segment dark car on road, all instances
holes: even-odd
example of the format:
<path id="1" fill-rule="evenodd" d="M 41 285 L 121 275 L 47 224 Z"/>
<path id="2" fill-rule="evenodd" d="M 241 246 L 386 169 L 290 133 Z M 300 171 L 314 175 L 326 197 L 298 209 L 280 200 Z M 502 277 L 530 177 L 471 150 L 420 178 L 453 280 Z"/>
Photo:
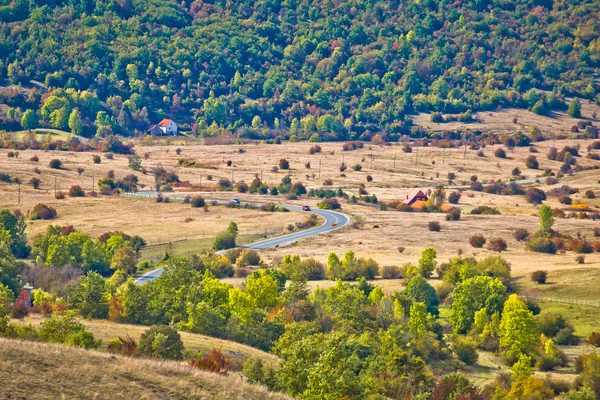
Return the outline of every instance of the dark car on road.
<path id="1" fill-rule="evenodd" d="M 302 210 L 305 211 L 311 211 L 311 208 L 307 205 L 306 205 L 302 207 Z"/>

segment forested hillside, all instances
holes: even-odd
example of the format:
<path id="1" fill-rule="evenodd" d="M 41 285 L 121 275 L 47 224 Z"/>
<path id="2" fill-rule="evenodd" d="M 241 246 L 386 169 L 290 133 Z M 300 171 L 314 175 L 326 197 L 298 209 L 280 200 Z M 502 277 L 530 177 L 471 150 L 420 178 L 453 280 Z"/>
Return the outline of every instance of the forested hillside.
<path id="1" fill-rule="evenodd" d="M 73 109 L 83 121 L 82 133 L 90 135 L 114 132 L 129 135 L 162 117 L 170 117 L 207 137 L 231 131 L 252 138 L 280 135 L 308 139 L 368 139 L 377 133 L 392 140 L 410 128 L 409 114 L 415 111 L 461 112 L 466 120 L 470 111 L 487 110 L 510 106 L 527 107 L 540 114 L 565 107 L 564 96 L 594 99 L 600 91 L 593 75 L 600 65 L 600 2 L 593 0 L 455 0 L 385 0 L 270 0 L 250 1 L 198 0 L 194 1 L 144 0 L 93 1 L 89 0 L 0 0 L 0 79 L 30 87 L 32 79 L 46 84 L 54 96 L 35 90 L 28 95 L 17 91 L 3 91 L 0 101 L 22 112 L 28 107 L 37 111 L 42 123 L 67 130 Z M 100 100 L 109 103 L 103 114 L 97 100 L 80 102 L 82 95 L 58 89 L 95 92 Z M 45 111 L 42 106 L 48 97 L 55 97 Z"/>

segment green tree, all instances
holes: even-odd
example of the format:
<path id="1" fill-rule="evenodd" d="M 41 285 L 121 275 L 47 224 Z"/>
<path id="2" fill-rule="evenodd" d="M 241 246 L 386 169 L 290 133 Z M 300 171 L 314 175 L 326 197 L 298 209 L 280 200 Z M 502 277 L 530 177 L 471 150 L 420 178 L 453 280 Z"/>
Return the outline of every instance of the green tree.
<path id="1" fill-rule="evenodd" d="M 450 322 L 457 333 L 465 333 L 469 331 L 473 325 L 475 313 L 483 308 L 487 308 L 489 316 L 498 309 L 498 300 L 502 298 L 506 292 L 506 287 L 502 284 L 500 280 L 486 276 L 478 276 L 464 280 L 457 285 L 453 292 L 454 298 L 451 310 Z"/>
<path id="2" fill-rule="evenodd" d="M 101 276 L 94 272 L 90 272 L 71 292 L 68 299 L 69 307 L 73 309 L 77 309 L 83 317 L 102 318 L 108 317 L 108 305 L 106 297 L 106 280 Z"/>
<path id="3" fill-rule="evenodd" d="M 513 363 L 518 359 L 521 354 L 530 355 L 535 351 L 538 344 L 540 333 L 532 312 L 528 309 L 526 304 L 515 294 L 512 294 L 506 302 L 505 302 L 500 325 L 500 346 L 504 356 L 509 362 Z"/>
<path id="4" fill-rule="evenodd" d="M 554 219 L 551 207 L 545 205 L 541 205 L 539 212 L 539 217 L 540 221 L 538 230 L 537 235 L 541 237 L 549 237 L 552 232 L 552 227 L 554 223 Z"/>
<path id="5" fill-rule="evenodd" d="M 426 279 L 422 275 L 418 275 L 411 278 L 405 290 L 406 294 L 415 302 L 421 302 L 425 304 L 427 308 L 427 312 L 433 315 L 439 315 L 438 305 L 439 307 L 439 299 L 433 287 L 427 283 Z"/>
<path id="6" fill-rule="evenodd" d="M 30 249 L 27 244 L 26 227 L 25 219 L 23 215 L 18 216 L 14 214 L 7 209 L 2 209 L 0 212 L 0 230 L 7 230 L 11 239 L 10 246 L 10 250 L 15 257 L 20 258 L 28 257 Z"/>
<path id="7" fill-rule="evenodd" d="M 581 104 L 579 100 L 580 99 L 575 98 L 569 103 L 568 110 L 568 115 L 574 118 L 581 118 Z"/>
<path id="8" fill-rule="evenodd" d="M 21 118 L 21 122 L 20 122 L 23 129 L 31 131 L 32 130 L 38 127 L 39 122 L 38 119 L 37 115 L 34 110 L 27 109 L 24 113 Z"/>
<path id="9" fill-rule="evenodd" d="M 129 168 L 134 169 L 132 170 L 138 171 L 141 169 L 142 165 L 142 159 L 136 152 L 128 157 L 128 162 Z"/>
<path id="10" fill-rule="evenodd" d="M 128 274 L 133 274 L 136 269 L 136 256 L 132 248 L 127 246 L 128 247 L 122 247 L 116 250 L 113 255 L 111 259 L 111 263 L 110 268 L 114 270 L 121 270 Z"/>
<path id="11" fill-rule="evenodd" d="M 419 271 L 422 276 L 426 278 L 430 278 L 434 270 L 437 264 L 436 260 L 437 254 L 436 250 L 432 248 L 423 249 L 421 257 L 418 262 L 419 266 Z"/>
<path id="12" fill-rule="evenodd" d="M 423 302 L 416 302 L 411 305 L 409 316 L 409 330 L 412 336 L 416 338 L 420 338 L 424 336 L 425 332 L 427 331 L 426 326 L 427 319 L 426 306 Z"/>
<path id="13" fill-rule="evenodd" d="M 76 135 L 81 135 L 83 131 L 83 123 L 81 114 L 79 110 L 80 109 L 74 108 L 76 109 L 73 109 L 69 117 L 68 125 L 71 130 L 72 133 Z"/>

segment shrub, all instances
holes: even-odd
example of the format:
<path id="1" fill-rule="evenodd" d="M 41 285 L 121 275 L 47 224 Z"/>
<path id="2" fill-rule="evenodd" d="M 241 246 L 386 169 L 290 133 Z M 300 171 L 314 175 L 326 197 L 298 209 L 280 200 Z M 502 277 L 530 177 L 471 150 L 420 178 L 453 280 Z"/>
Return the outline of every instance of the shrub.
<path id="1" fill-rule="evenodd" d="M 279 169 L 284 170 L 288 170 L 290 166 L 288 160 L 284 159 L 280 159 L 279 162 Z"/>
<path id="2" fill-rule="evenodd" d="M 446 220 L 449 221 L 453 221 L 460 220 L 461 214 L 461 213 L 460 209 L 454 208 L 456 209 L 453 209 L 446 214 Z"/>
<path id="3" fill-rule="evenodd" d="M 110 353 L 123 355 L 132 357 L 136 355 L 138 351 L 138 346 L 136 341 L 128 335 L 125 337 L 120 337 L 108 343 L 107 349 Z"/>
<path id="4" fill-rule="evenodd" d="M 93 155 L 92 159 L 94 164 L 99 164 L 101 163 L 101 159 L 99 155 Z"/>
<path id="5" fill-rule="evenodd" d="M 223 375 L 227 375 L 227 372 L 231 364 L 230 360 L 227 359 L 220 350 L 213 348 L 207 355 L 200 358 L 191 360 L 189 364 L 191 367 L 200 369 Z"/>
<path id="6" fill-rule="evenodd" d="M 458 204 L 458 201 L 459 203 L 461 197 L 461 193 L 459 192 L 452 192 L 448 195 L 448 199 L 449 203 L 454 204 Z"/>
<path id="7" fill-rule="evenodd" d="M 373 179 L 371 175 L 367 175 L 366 179 L 368 183 L 369 182 L 372 182 L 373 180 Z"/>
<path id="8" fill-rule="evenodd" d="M 562 204 L 566 205 L 570 205 L 572 204 L 572 200 L 570 196 L 566 195 L 559 197 L 559 202 Z"/>
<path id="9" fill-rule="evenodd" d="M 55 209 L 42 203 L 38 203 L 33 209 L 30 215 L 30 219 L 35 220 L 39 219 L 43 220 L 47 220 L 55 218 L 58 215 Z"/>
<path id="10" fill-rule="evenodd" d="M 453 343 L 453 348 L 454 352 L 459 360 L 463 361 L 466 365 L 472 365 L 476 363 L 478 359 L 478 354 L 476 346 L 473 340 L 469 337 L 458 337 Z"/>
<path id="11" fill-rule="evenodd" d="M 544 191 L 538 188 L 531 188 L 527 190 L 525 197 L 526 201 L 532 204 L 536 205 L 541 204 L 545 199 L 546 201 L 546 195 Z"/>
<path id="12" fill-rule="evenodd" d="M 594 227 L 593 230 L 593 235 L 596 237 L 600 237 L 600 227 Z"/>
<path id="13" fill-rule="evenodd" d="M 213 250 L 221 250 L 230 249 L 236 247 L 236 237 L 228 232 L 223 232 L 216 236 L 213 243 Z"/>
<path id="14" fill-rule="evenodd" d="M 495 208 L 487 206 L 479 206 L 474 209 L 471 212 L 472 215 L 500 215 L 500 212 Z"/>
<path id="15" fill-rule="evenodd" d="M 531 273 L 531 281 L 535 282 L 539 284 L 544 284 L 546 283 L 547 275 L 547 271 L 542 270 L 538 270 Z"/>
<path id="16" fill-rule="evenodd" d="M 331 179 L 326 179 L 323 181 L 323 185 L 326 186 L 332 186 L 333 184 L 333 180 Z"/>
<path id="17" fill-rule="evenodd" d="M 470 237 L 469 242 L 471 246 L 477 248 L 481 248 L 485 245 L 486 241 L 486 240 L 483 235 L 479 234 L 475 234 Z"/>
<path id="18" fill-rule="evenodd" d="M 40 186 L 42 181 L 38 178 L 34 177 L 32 178 L 31 178 L 29 182 L 32 186 L 35 189 L 39 189 Z"/>
<path id="19" fill-rule="evenodd" d="M 317 203 L 317 207 L 320 209 L 324 209 L 331 210 L 341 209 L 341 206 L 337 199 L 333 198 L 327 199 L 329 198 L 324 198 L 326 199 L 321 200 L 321 202 Z"/>
<path id="20" fill-rule="evenodd" d="M 11 316 L 12 318 L 21 319 L 28 315 L 28 310 L 27 306 L 23 300 L 17 300 L 14 305 L 11 311 Z"/>
<path id="21" fill-rule="evenodd" d="M 61 169 L 62 167 L 62 163 L 60 160 L 56 159 L 52 159 L 49 163 L 49 167 L 55 169 Z"/>
<path id="22" fill-rule="evenodd" d="M 139 349 L 140 353 L 149 356 L 162 359 L 172 359 L 179 360 L 183 359 L 183 353 L 184 347 L 179 333 L 173 327 L 162 325 L 155 325 L 146 330 L 141 336 L 139 344 Z"/>
<path id="23" fill-rule="evenodd" d="M 398 266 L 382 266 L 380 270 L 381 277 L 384 279 L 399 279 L 404 277 L 401 270 Z"/>
<path id="24" fill-rule="evenodd" d="M 310 147 L 309 152 L 311 155 L 316 153 L 320 153 L 322 151 L 321 146 L 317 145 L 313 145 L 315 146 Z"/>
<path id="25" fill-rule="evenodd" d="M 538 238 L 533 238 L 527 243 L 526 248 L 531 251 L 535 252 L 551 254 L 556 254 L 557 250 L 557 246 L 554 242 L 547 238 L 541 237 L 536 237 Z"/>
<path id="26" fill-rule="evenodd" d="M 578 345 L 580 341 L 579 337 L 574 334 L 573 328 L 566 326 L 558 331 L 558 332 L 554 338 L 554 341 L 559 345 Z"/>
<path id="27" fill-rule="evenodd" d="M 438 232 L 441 230 L 441 227 L 439 222 L 435 221 L 431 221 L 428 223 L 428 227 L 429 231 Z"/>
<path id="28" fill-rule="evenodd" d="M 362 166 L 361 164 L 357 164 L 352 167 L 353 170 L 358 172 L 362 170 Z"/>
<path id="29" fill-rule="evenodd" d="M 514 238 L 518 241 L 523 241 L 527 240 L 529 236 L 529 232 L 525 229 L 523 228 L 519 228 L 515 231 L 514 236 Z"/>
<path id="30" fill-rule="evenodd" d="M 487 242 L 487 246 L 486 246 L 489 250 L 499 252 L 505 251 L 507 248 L 507 244 L 505 240 L 501 238 L 492 238 L 494 239 L 489 239 Z"/>
<path id="31" fill-rule="evenodd" d="M 584 197 L 588 199 L 592 199 L 596 198 L 595 193 L 591 190 L 587 190 L 585 193 Z"/>
<path id="32" fill-rule="evenodd" d="M 600 347 L 600 332 L 592 332 L 588 337 L 586 340 L 586 343 L 596 347 Z"/>
<path id="33" fill-rule="evenodd" d="M 539 167 L 539 163 L 537 159 L 534 155 L 529 155 L 531 156 L 528 156 L 525 163 L 527 168 L 532 169 L 538 169 Z"/>
<path id="34" fill-rule="evenodd" d="M 78 185 L 75 185 L 71 187 L 68 193 L 69 196 L 72 197 L 84 197 L 85 195 L 85 193 L 83 189 Z"/>
<path id="35" fill-rule="evenodd" d="M 581 255 L 577 255 L 579 256 L 576 256 L 575 260 L 577 264 L 584 264 L 585 262 L 585 256 Z"/>
<path id="36" fill-rule="evenodd" d="M 494 153 L 495 157 L 500 158 L 506 158 L 506 151 L 503 149 L 501 148 L 497 148 Z"/>
<path id="37" fill-rule="evenodd" d="M 57 199 L 61 199 L 59 200 L 65 199 L 66 196 L 64 192 L 60 191 L 58 191 L 57 193 L 56 191 L 55 198 Z M 111 194 L 110 192 L 109 194 Z"/>
<path id="38" fill-rule="evenodd" d="M 35 162 L 39 162 L 39 157 L 36 155 L 35 155 L 31 157 L 30 160 L 30 161 Z"/>
<path id="39" fill-rule="evenodd" d="M 217 184 L 217 190 L 220 191 L 230 191 L 233 189 L 233 185 L 232 182 L 227 179 L 220 179 Z"/>
<path id="40" fill-rule="evenodd" d="M 197 197 L 193 197 L 190 201 L 191 207 L 196 208 L 201 208 L 205 206 L 206 204 L 204 198 L 203 198 L 199 196 L 195 196 Z"/>
<path id="41" fill-rule="evenodd" d="M 243 250 L 235 261 L 238 267 L 245 267 L 251 265 L 259 265 L 261 260 L 259 254 L 255 250 L 247 249 L 248 250 Z"/>

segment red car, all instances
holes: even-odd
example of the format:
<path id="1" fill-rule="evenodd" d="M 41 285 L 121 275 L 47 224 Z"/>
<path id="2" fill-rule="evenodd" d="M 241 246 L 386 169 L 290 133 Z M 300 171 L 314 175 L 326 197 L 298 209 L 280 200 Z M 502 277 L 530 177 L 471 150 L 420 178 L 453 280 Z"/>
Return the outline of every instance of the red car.
<path id="1" fill-rule="evenodd" d="M 307 205 L 306 205 L 302 207 L 302 210 L 305 211 L 311 211 L 311 208 Z"/>

